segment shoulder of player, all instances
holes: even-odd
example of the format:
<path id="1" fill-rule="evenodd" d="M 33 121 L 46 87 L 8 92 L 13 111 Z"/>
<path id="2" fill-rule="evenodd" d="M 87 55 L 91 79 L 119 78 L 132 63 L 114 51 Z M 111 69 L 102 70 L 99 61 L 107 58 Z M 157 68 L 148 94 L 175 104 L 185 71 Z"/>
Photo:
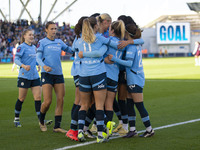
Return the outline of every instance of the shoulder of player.
<path id="1" fill-rule="evenodd" d="M 126 48 L 126 51 L 133 51 L 131 52 L 137 51 L 137 45 L 130 44 L 132 45 L 128 45 Z"/>

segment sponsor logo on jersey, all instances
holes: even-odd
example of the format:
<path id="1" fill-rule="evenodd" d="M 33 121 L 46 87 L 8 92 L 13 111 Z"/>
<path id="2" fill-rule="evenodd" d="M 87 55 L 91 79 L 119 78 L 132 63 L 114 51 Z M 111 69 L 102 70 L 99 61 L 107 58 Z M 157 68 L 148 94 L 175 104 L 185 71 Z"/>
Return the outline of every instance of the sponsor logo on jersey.
<path id="1" fill-rule="evenodd" d="M 22 47 L 18 47 L 17 50 L 17 52 L 20 52 L 21 48 Z"/>
<path id="2" fill-rule="evenodd" d="M 99 86 L 98 84 L 98 88 L 104 88 L 106 86 L 104 84 L 100 84 Z"/>
<path id="3" fill-rule="evenodd" d="M 127 54 L 132 54 L 134 52 L 127 52 Z"/>

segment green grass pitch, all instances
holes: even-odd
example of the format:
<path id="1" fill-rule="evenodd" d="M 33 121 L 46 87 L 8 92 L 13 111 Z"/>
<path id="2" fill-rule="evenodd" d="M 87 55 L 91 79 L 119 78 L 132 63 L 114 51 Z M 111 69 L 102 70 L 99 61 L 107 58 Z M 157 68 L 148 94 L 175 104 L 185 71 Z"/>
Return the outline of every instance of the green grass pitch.
<path id="1" fill-rule="evenodd" d="M 146 80 L 144 90 L 144 102 L 150 116 L 152 126 L 157 127 L 200 118 L 200 70 L 200 66 L 194 66 L 194 58 L 190 57 L 186 57 L 182 58 L 165 58 L 143 59 L 144 68 Z M 17 71 L 11 72 L 12 64 L 0 64 L 0 149 L 5 150 L 19 150 L 26 149 L 30 150 L 41 149 L 45 150 L 61 148 L 67 146 L 78 144 L 80 143 L 67 139 L 64 134 L 53 132 L 53 125 L 48 126 L 48 131 L 44 133 L 40 131 L 34 105 L 33 97 L 30 89 L 22 107 L 21 117 L 22 128 L 16 128 L 13 123 L 14 117 L 14 108 L 18 93 L 18 88 L 16 87 L 17 79 Z M 139 138 L 139 137 L 128 139 L 119 138 L 111 140 L 107 143 L 99 144 L 93 144 L 76 148 L 73 149 L 88 150 L 92 149 L 99 150 L 117 150 L 115 149 L 124 150 L 139 149 L 150 150 L 196 150 L 200 149 L 200 122 L 191 123 L 158 130 L 155 131 L 155 135 L 151 138 Z M 65 81 L 66 92 L 64 104 L 64 110 L 61 127 L 69 130 L 71 109 L 74 99 L 74 93 L 75 87 L 70 73 L 72 62 L 62 62 Z M 45 118 L 54 120 L 55 102 L 55 94 L 53 95 L 53 101 L 49 110 Z M 137 115 L 136 124 L 137 131 L 140 131 L 145 129 L 140 118 L 138 111 L 136 110 Z M 114 120 L 118 123 L 115 115 Z"/>

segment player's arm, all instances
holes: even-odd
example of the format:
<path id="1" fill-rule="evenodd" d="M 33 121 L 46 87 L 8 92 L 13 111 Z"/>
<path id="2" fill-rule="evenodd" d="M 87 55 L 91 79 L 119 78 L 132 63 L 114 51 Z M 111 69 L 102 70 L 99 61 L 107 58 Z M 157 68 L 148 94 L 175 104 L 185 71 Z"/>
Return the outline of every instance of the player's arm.
<path id="1" fill-rule="evenodd" d="M 90 51 L 86 52 L 80 51 L 78 54 L 80 58 L 87 57 L 99 57 L 103 56 L 106 52 L 107 50 L 107 46 L 106 45 L 102 45 L 100 49 L 98 50 L 96 50 L 89 52 Z"/>
<path id="2" fill-rule="evenodd" d="M 39 65 L 43 67 L 46 72 L 48 72 L 52 71 L 52 68 L 48 66 L 45 65 L 42 59 L 43 53 L 40 51 L 38 51 L 36 56 L 36 60 Z"/>
<path id="3" fill-rule="evenodd" d="M 128 45 L 135 44 L 136 45 L 140 44 L 144 44 L 144 40 L 142 39 L 136 39 L 132 40 L 133 39 L 125 41 L 120 41 L 118 47 L 118 49 L 122 49 L 126 47 Z"/>
<path id="4" fill-rule="evenodd" d="M 67 45 L 61 40 L 62 48 L 62 50 L 68 53 L 73 54 L 75 52 L 71 49 L 73 48 Z"/>
<path id="5" fill-rule="evenodd" d="M 100 38 L 104 45 L 105 43 L 106 45 L 111 47 L 115 49 L 115 50 L 119 50 L 124 51 L 125 49 L 126 48 L 119 49 L 121 48 L 118 49 L 119 42 L 117 41 L 113 41 L 112 39 L 103 37 L 102 35 L 101 38 Z"/>
<path id="6" fill-rule="evenodd" d="M 14 61 L 15 63 L 16 64 L 21 67 L 25 69 L 27 71 L 29 71 L 31 69 L 30 66 L 31 65 L 25 65 L 21 62 L 21 58 L 24 52 L 24 49 L 22 47 L 18 47 L 17 50 Z"/>
<path id="7" fill-rule="evenodd" d="M 113 61 L 114 62 L 127 67 L 131 67 L 133 63 L 133 60 L 132 59 L 126 60 L 124 60 L 117 58 L 110 54 L 109 56 L 109 60 Z"/>

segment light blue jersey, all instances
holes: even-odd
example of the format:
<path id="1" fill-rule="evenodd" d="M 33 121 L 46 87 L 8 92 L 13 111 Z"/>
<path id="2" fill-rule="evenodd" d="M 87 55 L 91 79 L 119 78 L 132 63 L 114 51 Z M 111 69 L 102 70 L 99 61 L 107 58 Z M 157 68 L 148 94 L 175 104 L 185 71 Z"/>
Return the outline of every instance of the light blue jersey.
<path id="1" fill-rule="evenodd" d="M 101 57 L 85 57 L 81 58 L 80 73 L 79 75 L 83 77 L 90 76 L 98 75 L 102 73 L 106 72 L 105 64 L 104 63 L 103 56 L 99 56 Z M 110 40 L 103 37 L 99 34 L 97 34 L 96 37 L 95 42 L 94 42 L 91 44 L 87 43 L 81 38 L 79 38 L 75 44 L 75 48 L 78 48 L 80 52 L 81 51 L 86 52 L 98 51 L 103 45 L 103 44 L 109 41 Z M 105 42 L 105 40 L 109 40 L 107 41 Z"/>
<path id="2" fill-rule="evenodd" d="M 106 67 L 107 75 L 107 77 L 113 80 L 118 82 L 119 66 L 119 64 L 118 63 L 108 64 L 105 63 Z M 108 48 L 108 51 L 106 52 L 106 56 L 110 54 L 111 54 L 117 58 L 122 59 L 123 51 L 121 50 L 116 49 L 111 47 L 110 45 Z M 113 42 L 117 43 L 121 40 L 119 38 L 115 37 L 110 37 L 110 38 Z"/>
<path id="3" fill-rule="evenodd" d="M 102 32 L 102 36 L 106 37 L 104 38 L 109 38 L 109 27 L 108 30 L 103 33 Z"/>
<path id="4" fill-rule="evenodd" d="M 18 77 L 20 78 L 24 78 L 30 80 L 34 80 L 39 78 L 39 77 L 36 67 L 36 47 L 33 45 L 29 45 L 24 42 L 23 44 L 22 42 L 22 44 L 18 46 L 17 51 L 16 53 L 14 62 L 18 65 L 21 66 L 22 64 L 26 65 L 30 65 L 30 69 L 31 70 L 27 71 L 23 68 L 20 68 Z"/>
<path id="5" fill-rule="evenodd" d="M 121 60 L 115 57 L 112 58 L 112 61 L 116 62 L 122 65 L 126 66 L 127 84 L 128 85 L 136 84 L 141 87 L 143 88 L 145 83 L 145 78 L 143 69 L 142 58 L 142 52 L 141 45 L 128 45 L 126 51 L 126 60 Z"/>
<path id="6" fill-rule="evenodd" d="M 65 51 L 72 54 L 73 53 L 71 47 L 67 46 L 62 40 L 58 39 L 51 40 L 46 37 L 46 38 L 43 39 L 39 41 L 37 48 L 37 60 L 38 64 L 42 66 L 42 71 L 40 72 L 46 72 L 43 68 L 44 65 L 48 66 L 52 68 L 52 71 L 47 73 L 57 75 L 62 75 L 61 59 L 60 60 L 61 54 L 61 50 Z"/>
<path id="7" fill-rule="evenodd" d="M 78 49 L 75 49 L 75 44 L 77 41 L 77 37 L 76 37 L 73 42 L 72 49 L 75 53 L 73 64 L 71 70 L 71 74 L 72 76 L 76 76 L 79 75 L 80 67 L 80 59 L 78 55 L 78 51 L 79 53 Z"/>

